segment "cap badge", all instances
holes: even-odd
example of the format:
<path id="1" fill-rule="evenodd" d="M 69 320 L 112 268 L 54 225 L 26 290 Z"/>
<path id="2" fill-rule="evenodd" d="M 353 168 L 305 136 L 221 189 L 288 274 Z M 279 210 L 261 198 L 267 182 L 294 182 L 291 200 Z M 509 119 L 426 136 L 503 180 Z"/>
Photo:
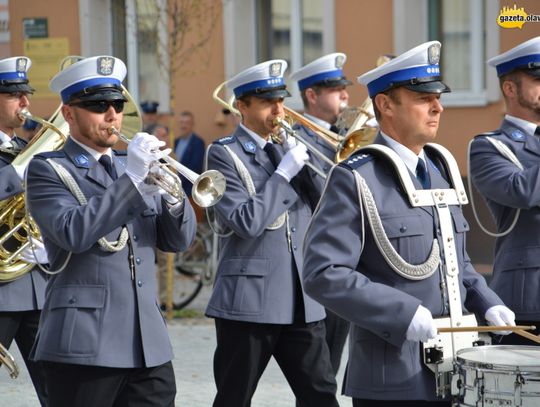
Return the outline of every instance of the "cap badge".
<path id="1" fill-rule="evenodd" d="M 440 45 L 438 44 L 432 44 L 428 49 L 428 61 L 430 65 L 438 64 L 440 59 Z"/>
<path id="2" fill-rule="evenodd" d="M 337 55 L 335 59 L 335 67 L 338 68 L 342 68 L 344 64 L 345 60 L 345 59 L 343 55 Z"/>
<path id="3" fill-rule="evenodd" d="M 27 60 L 24 58 L 18 58 L 16 61 L 16 71 L 19 72 L 26 72 Z"/>
<path id="4" fill-rule="evenodd" d="M 272 77 L 276 77 L 280 76 L 282 63 L 278 62 L 275 62 L 271 64 L 269 68 L 269 75 Z"/>
<path id="5" fill-rule="evenodd" d="M 97 59 L 97 73 L 101 75 L 106 76 L 110 75 L 113 73 L 114 65 L 114 59 L 109 57 L 101 57 Z"/>

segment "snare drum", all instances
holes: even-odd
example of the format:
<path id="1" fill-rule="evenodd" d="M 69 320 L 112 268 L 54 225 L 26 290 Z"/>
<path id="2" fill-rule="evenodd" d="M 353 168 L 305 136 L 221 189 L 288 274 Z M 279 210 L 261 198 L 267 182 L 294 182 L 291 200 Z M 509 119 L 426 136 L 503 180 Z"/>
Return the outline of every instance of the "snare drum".
<path id="1" fill-rule="evenodd" d="M 498 345 L 496 346 L 485 346 L 463 349 L 457 352 L 454 373 L 452 380 L 452 393 L 459 406 L 511 406 L 534 407 L 540 406 L 540 347 L 526 346 Z"/>

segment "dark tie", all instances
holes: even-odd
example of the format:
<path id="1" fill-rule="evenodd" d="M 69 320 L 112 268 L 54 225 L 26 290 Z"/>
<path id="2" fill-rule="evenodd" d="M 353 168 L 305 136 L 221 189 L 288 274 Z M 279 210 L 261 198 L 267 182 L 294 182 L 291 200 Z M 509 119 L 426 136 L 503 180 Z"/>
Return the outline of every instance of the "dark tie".
<path id="1" fill-rule="evenodd" d="M 535 131 L 535 135 L 538 136 L 540 136 L 540 126 L 537 126 Z"/>
<path id="2" fill-rule="evenodd" d="M 113 180 L 117 179 L 117 174 L 110 157 L 107 155 L 102 155 L 99 160 L 101 164 L 105 169 L 109 175 Z"/>
<path id="3" fill-rule="evenodd" d="M 274 167 L 277 168 L 283 157 L 283 153 L 275 144 L 268 142 L 267 142 L 263 149 L 267 154 Z"/>
<path id="4" fill-rule="evenodd" d="M 330 131 L 331 131 L 337 134 L 340 134 L 340 130 L 337 126 L 333 125 L 330 126 Z"/>
<path id="5" fill-rule="evenodd" d="M 430 189 L 431 186 L 428 172 L 425 164 L 423 159 L 419 158 L 418 161 L 416 169 L 416 176 L 417 178 L 420 182 L 424 190 L 425 189 Z"/>

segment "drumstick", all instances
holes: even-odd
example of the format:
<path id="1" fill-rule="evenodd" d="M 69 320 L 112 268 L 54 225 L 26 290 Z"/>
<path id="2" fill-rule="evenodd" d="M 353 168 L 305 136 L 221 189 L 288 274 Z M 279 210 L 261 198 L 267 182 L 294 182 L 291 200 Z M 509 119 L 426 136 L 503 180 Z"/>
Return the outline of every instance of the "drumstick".
<path id="1" fill-rule="evenodd" d="M 469 326 L 467 327 L 446 327 L 438 328 L 438 333 L 466 332 L 480 332 L 503 331 L 512 331 L 514 332 L 519 331 L 524 332 L 524 330 L 533 330 L 537 328 L 534 326 Z M 533 336 L 535 335 L 529 334 Z"/>
<path id="2" fill-rule="evenodd" d="M 528 339 L 537 343 L 540 343 L 540 337 L 529 332 L 527 332 L 523 330 L 515 330 L 514 333 L 518 335 L 522 336 Z"/>

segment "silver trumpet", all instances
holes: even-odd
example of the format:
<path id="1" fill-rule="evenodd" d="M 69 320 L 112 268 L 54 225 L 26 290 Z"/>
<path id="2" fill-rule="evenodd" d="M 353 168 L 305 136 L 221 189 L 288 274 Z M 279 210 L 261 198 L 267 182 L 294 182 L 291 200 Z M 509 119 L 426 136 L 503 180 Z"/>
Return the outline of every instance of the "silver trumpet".
<path id="1" fill-rule="evenodd" d="M 176 173 L 168 167 L 171 167 L 193 184 L 192 193 L 192 198 L 199 207 L 206 208 L 215 205 L 222 197 L 226 188 L 226 181 L 224 175 L 215 170 L 208 170 L 200 175 L 186 167 L 170 156 L 166 156 L 161 159 L 167 164 L 155 163 L 163 170 L 165 175 L 161 176 L 158 172 L 150 172 L 148 176 L 150 180 L 171 195 L 179 199 L 183 199 L 183 192 L 180 179 Z M 113 126 L 108 129 L 108 133 L 117 135 L 121 140 L 128 144 L 132 140 L 120 132 Z"/>
<path id="2" fill-rule="evenodd" d="M 17 364 L 14 358 L 13 357 L 5 347 L 0 343 L 0 365 L 5 365 L 9 372 L 10 376 L 10 377 L 14 379 L 18 377 L 19 373 L 19 369 Z"/>

